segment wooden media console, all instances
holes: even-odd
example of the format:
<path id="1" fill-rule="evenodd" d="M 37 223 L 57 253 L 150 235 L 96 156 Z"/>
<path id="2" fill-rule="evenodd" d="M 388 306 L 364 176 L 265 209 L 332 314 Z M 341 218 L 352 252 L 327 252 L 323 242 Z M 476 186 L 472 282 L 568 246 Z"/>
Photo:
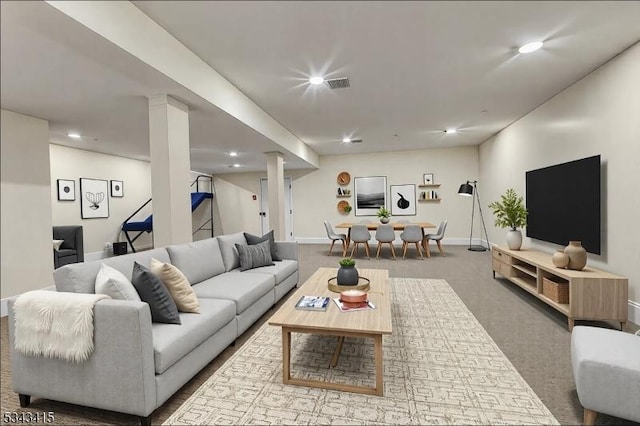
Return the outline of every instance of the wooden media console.
<path id="1" fill-rule="evenodd" d="M 567 316 L 569 332 L 573 328 L 575 320 L 605 320 L 620 321 L 621 330 L 628 318 L 628 279 L 614 274 L 587 267 L 580 271 L 557 268 L 553 265 L 550 254 L 532 250 L 512 250 L 495 246 L 492 249 L 492 261 L 493 277 L 498 273 L 544 302 Z M 542 290 L 551 288 L 555 285 L 568 286 L 568 303 L 559 302 L 552 299 L 558 292 L 554 294 L 546 293 Z"/>

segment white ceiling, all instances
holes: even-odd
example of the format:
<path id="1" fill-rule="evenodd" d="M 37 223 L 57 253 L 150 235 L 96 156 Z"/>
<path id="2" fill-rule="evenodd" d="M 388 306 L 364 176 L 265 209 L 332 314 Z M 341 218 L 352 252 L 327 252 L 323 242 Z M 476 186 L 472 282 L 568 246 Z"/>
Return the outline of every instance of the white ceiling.
<path id="1" fill-rule="evenodd" d="M 232 83 L 281 124 L 321 155 L 472 145 L 480 143 L 640 40 L 640 2 L 416 2 L 309 2 L 137 1 L 133 3 Z M 140 159 L 149 158 L 147 97 L 165 92 L 189 105 L 192 169 L 212 173 L 266 170 L 264 151 L 282 150 L 276 144 L 45 3 L 1 1 L 1 108 L 50 120 L 51 142 Z M 309 87 L 307 77 L 322 72 L 326 78 L 349 77 L 351 88 L 331 90 L 326 86 Z M 544 48 L 528 55 L 518 54 L 517 47 L 532 40 L 545 40 Z M 287 153 L 285 168 L 305 168 L 308 164 Z M 80 141 L 70 140 L 65 134 L 73 129 L 86 136 Z M 340 143 L 344 135 L 365 140 L 358 145 Z M 450 126 L 460 129 L 456 135 L 445 135 L 442 131 Z M 235 160 L 226 155 L 232 149 L 242 154 Z M 244 166 L 235 170 L 228 167 L 236 161 Z"/>

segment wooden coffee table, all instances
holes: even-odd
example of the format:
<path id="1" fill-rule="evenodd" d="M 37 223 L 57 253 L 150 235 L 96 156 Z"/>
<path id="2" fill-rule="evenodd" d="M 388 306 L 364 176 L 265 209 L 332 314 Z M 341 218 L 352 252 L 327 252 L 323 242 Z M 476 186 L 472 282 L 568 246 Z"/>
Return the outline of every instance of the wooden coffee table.
<path id="1" fill-rule="evenodd" d="M 327 286 L 329 279 L 336 276 L 337 268 L 319 268 L 283 305 L 270 319 L 268 323 L 282 328 L 283 367 L 283 382 L 282 383 L 383 396 L 383 362 L 382 335 L 392 334 L 391 307 L 391 292 L 387 270 L 359 269 L 360 276 L 370 279 L 369 299 L 377 309 L 342 313 L 332 300 L 326 311 L 314 311 L 296 310 L 295 305 L 302 295 L 338 297 L 339 293 L 331 292 Z M 303 333 L 338 336 L 338 343 L 330 367 L 336 366 L 344 337 L 361 337 L 374 339 L 375 373 L 376 377 L 375 387 L 336 383 L 310 379 L 296 378 L 291 376 L 291 333 Z"/>

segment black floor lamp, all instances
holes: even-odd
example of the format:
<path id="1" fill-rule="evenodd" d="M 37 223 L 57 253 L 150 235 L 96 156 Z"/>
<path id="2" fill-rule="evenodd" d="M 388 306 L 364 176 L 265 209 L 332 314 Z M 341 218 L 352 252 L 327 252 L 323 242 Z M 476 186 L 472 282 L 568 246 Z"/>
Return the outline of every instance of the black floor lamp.
<path id="1" fill-rule="evenodd" d="M 472 206 L 472 210 L 471 227 L 468 250 L 473 251 L 487 251 L 489 247 L 485 247 L 482 245 L 472 245 L 472 240 L 474 220 L 475 210 L 475 205 L 476 199 L 478 206 L 479 210 L 482 224 L 484 231 L 487 243 L 489 245 L 488 235 L 486 229 L 481 206 L 479 194 L 477 188 L 477 181 L 467 181 L 466 183 L 461 185 L 458 191 L 458 194 L 464 196 L 473 196 Z"/>

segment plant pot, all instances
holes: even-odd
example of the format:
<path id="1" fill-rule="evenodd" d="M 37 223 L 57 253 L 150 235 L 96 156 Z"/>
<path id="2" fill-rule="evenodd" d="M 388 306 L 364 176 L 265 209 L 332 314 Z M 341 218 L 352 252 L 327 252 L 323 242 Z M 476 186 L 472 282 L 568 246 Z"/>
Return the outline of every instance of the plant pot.
<path id="1" fill-rule="evenodd" d="M 587 254 L 586 250 L 582 247 L 580 241 L 570 241 L 568 246 L 564 249 L 564 253 L 569 257 L 569 262 L 567 268 L 573 270 L 582 270 L 586 266 L 587 258 Z"/>
<path id="2" fill-rule="evenodd" d="M 521 248 L 522 244 L 522 236 L 521 231 L 517 230 L 509 230 L 507 233 L 507 244 L 509 249 L 514 250 L 518 250 Z"/>
<path id="3" fill-rule="evenodd" d="M 389 223 L 390 219 L 386 217 L 382 217 L 381 219 L 380 217 L 380 221 L 382 224 L 386 224 Z"/>
<path id="4" fill-rule="evenodd" d="M 357 285 L 359 281 L 359 275 L 357 269 L 353 266 L 340 266 L 337 272 L 337 284 L 341 286 Z"/>

